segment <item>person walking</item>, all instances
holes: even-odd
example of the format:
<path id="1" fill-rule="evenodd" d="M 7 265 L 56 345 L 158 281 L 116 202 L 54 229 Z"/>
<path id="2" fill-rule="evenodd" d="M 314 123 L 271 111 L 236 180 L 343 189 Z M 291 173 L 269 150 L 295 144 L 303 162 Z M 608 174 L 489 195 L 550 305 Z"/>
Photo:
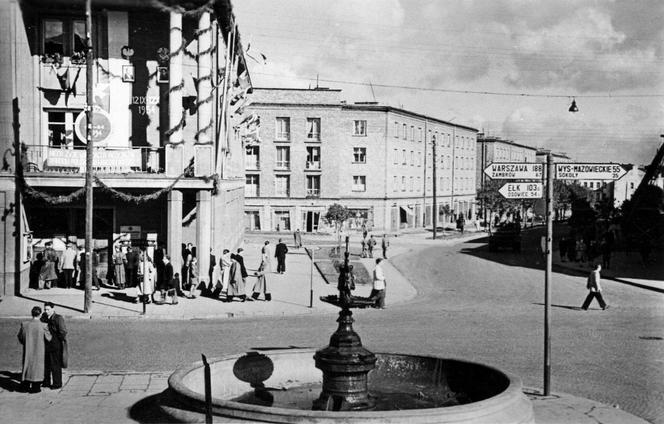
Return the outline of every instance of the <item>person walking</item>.
<path id="1" fill-rule="evenodd" d="M 387 259 L 387 252 L 389 245 L 389 241 L 387 240 L 387 236 L 388 235 L 384 234 L 382 240 L 381 247 L 382 245 L 382 251 L 383 259 Z"/>
<path id="2" fill-rule="evenodd" d="M 229 282 L 230 268 L 232 263 L 231 260 L 231 254 L 228 249 L 224 249 L 221 257 L 220 262 L 222 277 L 221 279 L 222 283 L 221 293 L 223 294 L 227 293 L 228 289 Z"/>
<path id="3" fill-rule="evenodd" d="M 264 243 L 264 245 L 261 249 L 261 258 L 266 261 L 266 272 L 270 272 L 271 270 L 271 254 L 270 245 L 269 247 L 270 242 L 266 240 Z"/>
<path id="4" fill-rule="evenodd" d="M 229 285 L 225 302 L 232 302 L 234 297 L 240 297 L 241 302 L 245 302 L 246 298 L 245 287 L 245 278 L 242 273 L 243 263 L 243 259 L 240 253 L 242 250 L 238 248 L 238 254 L 231 256 L 231 265 L 229 273 Z M 241 263 L 238 258 L 242 260 Z"/>
<path id="5" fill-rule="evenodd" d="M 113 262 L 114 280 L 114 285 L 119 289 L 125 289 L 126 279 L 125 266 L 127 261 L 125 255 L 122 251 L 121 246 L 117 244 L 114 249 L 115 251 L 112 258 Z"/>
<path id="6" fill-rule="evenodd" d="M 142 252 L 139 270 L 144 280 L 136 286 L 137 295 L 135 300 L 135 304 L 142 299 L 144 299 L 145 303 L 151 303 L 151 300 L 155 291 L 156 271 L 151 258 L 147 254 L 147 252 Z"/>
<path id="7" fill-rule="evenodd" d="M 266 265 L 264 260 L 262 260 L 258 270 L 253 274 L 258 278 L 253 288 L 252 299 L 257 300 L 261 293 L 263 293 L 265 301 L 271 301 L 271 295 L 267 288 L 266 276 L 265 267 Z"/>
<path id="8" fill-rule="evenodd" d="M 386 285 L 384 272 L 381 265 L 382 259 L 377 257 L 375 267 L 373 273 L 373 283 L 372 290 L 369 298 L 376 303 L 372 306 L 375 308 L 385 309 L 385 305 Z"/>
<path id="9" fill-rule="evenodd" d="M 288 253 L 288 249 L 285 243 L 282 242 L 282 239 L 280 239 L 275 249 L 275 256 L 277 259 L 277 273 L 284 274 L 286 270 L 286 254 Z"/>
<path id="10" fill-rule="evenodd" d="M 365 237 L 361 241 L 361 258 L 366 258 L 367 256 L 366 249 L 367 245 L 367 241 Z"/>
<path id="11" fill-rule="evenodd" d="M 581 307 L 582 310 L 587 310 L 590 304 L 595 297 L 603 311 L 609 308 L 602 296 L 601 279 L 600 273 L 602 268 L 600 264 L 597 264 L 595 268 L 589 275 L 587 279 L 587 287 L 589 292 L 586 298 Z"/>
<path id="12" fill-rule="evenodd" d="M 366 223 L 363 222 L 361 227 L 362 229 L 363 240 L 364 239 L 366 239 L 368 234 L 368 232 L 367 228 Z"/>
<path id="13" fill-rule="evenodd" d="M 134 248 L 130 248 L 126 255 L 126 286 L 132 288 L 136 286 L 137 282 L 138 269 L 140 261 L 138 251 Z"/>
<path id="14" fill-rule="evenodd" d="M 49 331 L 52 336 L 51 340 L 47 341 L 45 349 L 45 367 L 44 386 L 49 386 L 53 389 L 58 389 L 62 387 L 62 368 L 67 368 L 68 362 L 67 331 L 63 317 L 55 312 L 55 305 L 51 302 L 45 302 L 44 309 L 43 320 L 47 323 Z"/>
<path id="15" fill-rule="evenodd" d="M 22 371 L 21 378 L 23 389 L 31 393 L 39 393 L 41 384 L 44 379 L 45 363 L 45 343 L 51 340 L 52 336 L 46 323 L 41 320 L 42 311 L 39 306 L 34 306 L 31 311 L 32 320 L 26 322 L 22 322 L 17 336 L 19 341 L 23 347 L 23 352 Z"/>
<path id="16" fill-rule="evenodd" d="M 165 255 L 163 259 L 164 268 L 163 273 L 163 284 L 161 288 L 161 302 L 165 304 L 166 299 L 169 294 L 172 296 L 172 304 L 178 304 L 177 296 L 177 292 L 179 287 L 179 278 L 178 274 L 174 274 L 174 270 L 169 255 Z"/>
<path id="17" fill-rule="evenodd" d="M 372 234 L 367 242 L 368 252 L 370 258 L 373 258 L 373 250 L 377 243 L 373 235 L 374 234 Z"/>
<path id="18" fill-rule="evenodd" d="M 193 257 L 188 268 L 189 276 L 188 275 L 189 287 L 189 293 L 187 297 L 190 299 L 196 299 L 196 291 L 198 290 L 199 278 L 199 269 L 197 259 L 196 257 Z"/>
<path id="19" fill-rule="evenodd" d="M 75 268 L 76 262 L 77 253 L 74 248 L 72 242 L 67 242 L 65 251 L 62 256 L 60 263 L 60 271 L 64 276 L 65 288 L 69 289 L 75 286 L 75 282 L 73 280 L 73 276 Z"/>
<path id="20" fill-rule="evenodd" d="M 52 246 L 53 245 L 52 241 L 45 242 L 45 249 L 43 254 L 44 263 L 40 272 L 39 283 L 39 288 L 50 289 L 52 285 L 56 288 L 58 277 L 56 271 L 58 258 L 56 253 Z"/>
<path id="21" fill-rule="evenodd" d="M 300 230 L 301 229 L 297 229 L 294 235 L 295 246 L 298 250 L 299 249 L 302 247 L 302 236 Z"/>
<path id="22" fill-rule="evenodd" d="M 214 255 L 213 250 L 211 246 L 210 251 L 210 252 L 208 274 L 209 279 L 208 280 L 213 287 L 215 282 L 214 283 L 213 277 L 217 263 L 216 255 Z"/>

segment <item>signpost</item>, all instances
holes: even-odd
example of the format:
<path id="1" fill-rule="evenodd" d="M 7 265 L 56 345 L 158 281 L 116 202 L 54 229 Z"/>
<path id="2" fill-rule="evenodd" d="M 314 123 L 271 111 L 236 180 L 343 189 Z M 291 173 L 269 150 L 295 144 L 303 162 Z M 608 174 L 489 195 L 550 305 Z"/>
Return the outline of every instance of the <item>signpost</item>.
<path id="1" fill-rule="evenodd" d="M 543 193 L 543 183 L 507 183 L 498 190 L 500 194 L 509 199 L 537 199 L 542 197 Z"/>
<path id="2" fill-rule="evenodd" d="M 618 180 L 628 173 L 621 165 L 612 163 L 561 163 L 555 165 L 556 179 L 563 180 Z"/>
<path id="3" fill-rule="evenodd" d="M 543 163 L 538 163 L 515 162 L 513 163 L 491 163 L 488 167 L 484 169 L 484 173 L 491 179 L 542 179 L 543 171 Z"/>

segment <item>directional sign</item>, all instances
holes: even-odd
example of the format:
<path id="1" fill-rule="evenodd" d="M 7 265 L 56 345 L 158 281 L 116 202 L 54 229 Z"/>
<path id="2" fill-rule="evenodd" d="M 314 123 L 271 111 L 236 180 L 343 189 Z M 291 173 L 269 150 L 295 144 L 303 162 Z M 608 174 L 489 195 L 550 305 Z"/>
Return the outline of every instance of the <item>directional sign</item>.
<path id="1" fill-rule="evenodd" d="M 555 165 L 556 173 L 555 179 L 566 180 L 618 180 L 624 176 L 627 172 L 621 165 L 612 163 L 561 163 Z"/>
<path id="2" fill-rule="evenodd" d="M 488 167 L 484 169 L 484 173 L 492 179 L 541 179 L 542 175 L 543 165 L 540 163 L 530 163 L 516 162 L 514 163 L 491 163 Z"/>
<path id="3" fill-rule="evenodd" d="M 500 194 L 509 199 L 532 199 L 541 198 L 543 194 L 543 183 L 507 183 L 498 190 Z"/>

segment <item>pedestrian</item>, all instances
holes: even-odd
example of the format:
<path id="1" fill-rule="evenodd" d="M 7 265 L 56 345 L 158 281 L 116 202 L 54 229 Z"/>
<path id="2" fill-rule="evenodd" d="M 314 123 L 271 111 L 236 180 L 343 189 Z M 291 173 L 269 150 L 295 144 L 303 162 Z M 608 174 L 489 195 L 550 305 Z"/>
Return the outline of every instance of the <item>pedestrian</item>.
<path id="1" fill-rule="evenodd" d="M 389 246 L 389 242 L 387 239 L 387 235 L 385 234 L 383 234 L 383 236 L 381 244 L 382 250 L 382 254 L 384 259 L 387 259 L 387 250 Z"/>
<path id="2" fill-rule="evenodd" d="M 568 242 L 566 237 L 562 236 L 559 240 L 559 252 L 561 260 L 561 262 L 565 262 L 565 258 L 567 254 L 567 250 Z"/>
<path id="3" fill-rule="evenodd" d="M 261 293 L 263 293 L 265 301 L 271 301 L 271 294 L 267 288 L 266 274 L 265 269 L 266 265 L 263 259 L 258 269 L 254 274 L 257 278 L 257 280 L 253 288 L 252 299 L 257 300 Z"/>
<path id="4" fill-rule="evenodd" d="M 67 241 L 65 253 L 64 251 L 60 262 L 60 271 L 64 276 L 65 288 L 69 289 L 75 286 L 75 282 L 73 280 L 73 276 L 75 268 L 76 262 L 77 253 L 73 247 L 73 243 Z"/>
<path id="5" fill-rule="evenodd" d="M 181 275 L 182 277 L 181 286 L 178 290 L 180 295 L 184 296 L 184 292 L 188 290 L 190 283 L 190 269 L 194 256 L 190 253 L 188 253 L 184 261 L 183 265 L 181 269 Z"/>
<path id="6" fill-rule="evenodd" d="M 43 253 L 36 253 L 35 260 L 31 264 L 29 274 L 30 274 L 29 281 L 29 286 L 37 290 L 41 290 L 43 287 L 43 281 L 42 283 L 42 287 L 40 287 L 40 275 L 41 269 L 44 263 L 43 257 Z"/>
<path id="7" fill-rule="evenodd" d="M 277 259 L 277 272 L 284 275 L 286 268 L 286 255 L 288 252 L 287 246 L 282 241 L 280 238 L 275 250 L 275 256 Z"/>
<path id="8" fill-rule="evenodd" d="M 95 290 L 100 290 L 99 281 L 97 274 L 97 270 L 99 262 L 99 257 L 97 252 L 93 251 L 92 254 L 92 288 Z M 87 263 L 87 259 L 89 255 L 86 251 L 81 256 L 81 261 L 79 266 L 81 274 L 81 282 L 83 286 L 85 286 L 86 276 Z"/>
<path id="9" fill-rule="evenodd" d="M 189 276 L 188 275 L 189 287 L 189 293 L 187 298 L 192 299 L 196 299 L 196 291 L 198 290 L 199 278 L 199 270 L 198 265 L 197 258 L 193 257 L 188 268 Z"/>
<path id="10" fill-rule="evenodd" d="M 576 247 L 576 261 L 579 262 L 585 262 L 587 258 L 586 257 L 586 246 L 582 238 L 578 238 L 580 239 L 577 239 L 575 249 Z"/>
<path id="11" fill-rule="evenodd" d="M 231 263 L 231 254 L 228 249 L 224 249 L 221 257 L 220 262 L 222 277 L 222 284 L 221 293 L 226 294 L 228 290 L 229 279 Z"/>
<path id="12" fill-rule="evenodd" d="M 214 285 L 213 276 L 215 270 L 216 262 L 216 257 L 213 252 L 213 248 L 210 248 L 209 266 L 208 271 L 208 277 L 209 277 L 208 281 L 209 281 L 211 285 Z"/>
<path id="13" fill-rule="evenodd" d="M 113 257 L 114 285 L 119 289 L 125 289 L 126 279 L 125 267 L 127 262 L 126 255 L 122 251 L 121 247 L 119 244 L 115 246 Z"/>
<path id="14" fill-rule="evenodd" d="M 138 252 L 136 248 L 130 248 L 126 255 L 126 266 L 125 264 L 126 272 L 126 286 L 132 288 L 136 286 L 137 282 L 138 269 L 140 261 Z"/>
<path id="15" fill-rule="evenodd" d="M 270 245 L 269 247 L 270 242 L 266 240 L 264 243 L 263 247 L 261 249 L 261 256 L 262 260 L 266 260 L 266 272 L 270 272 L 271 270 L 271 254 Z"/>
<path id="16" fill-rule="evenodd" d="M 384 272 L 381 265 L 382 259 L 377 257 L 375 267 L 373 273 L 373 283 L 372 290 L 369 298 L 375 302 L 373 306 L 375 308 L 385 309 L 386 282 L 385 279 Z"/>
<path id="17" fill-rule="evenodd" d="M 154 263 L 156 270 L 156 280 L 155 289 L 161 291 L 164 284 L 164 277 L 163 273 L 164 269 L 164 264 L 163 260 L 166 254 L 165 246 L 163 242 L 159 242 L 157 248 L 154 253 Z"/>
<path id="18" fill-rule="evenodd" d="M 45 249 L 43 253 L 44 263 L 40 272 L 39 284 L 40 288 L 49 289 L 53 286 L 57 286 L 57 281 L 58 277 L 56 272 L 58 259 L 57 255 L 52 246 L 53 245 L 52 241 L 45 242 Z"/>
<path id="19" fill-rule="evenodd" d="M 589 292 L 580 309 L 587 310 L 594 297 L 596 298 L 601 308 L 604 310 L 608 309 L 610 307 L 605 302 L 602 296 L 601 279 L 600 273 L 602 268 L 600 264 L 597 264 L 594 270 L 590 272 L 590 273 L 587 279 L 587 287 Z"/>
<path id="20" fill-rule="evenodd" d="M 302 238 L 300 230 L 301 229 L 297 229 L 295 233 L 295 247 L 298 249 L 302 247 Z"/>
<path id="21" fill-rule="evenodd" d="M 19 341 L 23 346 L 22 377 L 21 377 L 23 389 L 32 393 L 39 393 L 41 385 L 44 379 L 46 354 L 45 349 L 45 343 L 51 340 L 52 336 L 46 323 L 41 320 L 42 312 L 40 306 L 36 306 L 31 309 L 32 320 L 21 323 L 20 329 L 17 336 Z"/>
<path id="22" fill-rule="evenodd" d="M 365 258 L 367 257 L 366 250 L 367 242 L 366 238 L 363 238 L 361 241 L 361 258 Z"/>
<path id="23" fill-rule="evenodd" d="M 142 300 L 146 303 L 151 303 L 151 300 L 155 291 L 156 271 L 151 258 L 144 252 L 141 257 L 141 261 L 139 271 L 142 275 L 143 279 L 142 283 L 138 284 L 136 288 L 137 295 L 135 300 L 135 304 Z"/>
<path id="24" fill-rule="evenodd" d="M 374 234 L 372 234 L 367 242 L 368 253 L 370 258 L 373 258 L 373 250 L 377 243 L 373 235 Z"/>
<path id="25" fill-rule="evenodd" d="M 234 255 L 231 255 L 231 265 L 229 273 L 229 285 L 225 302 L 232 302 L 234 297 L 240 297 L 241 302 L 245 302 L 246 298 L 245 287 L 245 277 L 242 272 L 243 264 L 243 259 L 240 254 L 242 250 L 238 248 L 238 254 Z M 241 263 L 238 258 L 242 260 Z"/>
<path id="26" fill-rule="evenodd" d="M 172 265 L 170 261 L 170 255 L 165 255 L 162 261 L 164 265 L 163 272 L 163 284 L 161 288 L 161 302 L 165 303 L 168 294 L 171 294 L 173 298 L 173 304 L 177 304 L 177 288 L 179 284 L 179 279 L 177 280 L 175 279 L 174 270 Z"/>
<path id="27" fill-rule="evenodd" d="M 43 386 L 49 386 L 53 389 L 58 389 L 62 387 L 62 369 L 68 367 L 68 361 L 67 332 L 64 319 L 61 315 L 55 313 L 55 305 L 51 302 L 44 303 L 44 313 L 42 318 L 47 324 L 52 337 L 46 344 L 45 351 L 45 373 Z"/>
<path id="28" fill-rule="evenodd" d="M 240 267 L 240 272 L 243 282 L 246 283 L 246 279 L 248 275 L 244 262 L 244 259 L 242 255 L 243 250 L 242 248 L 238 248 L 236 253 L 234 257 L 235 259 L 238 263 Z M 233 259 L 233 257 L 231 254 L 231 259 Z"/>
<path id="29" fill-rule="evenodd" d="M 367 227 L 365 222 L 363 222 L 362 225 L 362 231 L 363 239 L 366 239 L 368 234 L 368 232 Z"/>

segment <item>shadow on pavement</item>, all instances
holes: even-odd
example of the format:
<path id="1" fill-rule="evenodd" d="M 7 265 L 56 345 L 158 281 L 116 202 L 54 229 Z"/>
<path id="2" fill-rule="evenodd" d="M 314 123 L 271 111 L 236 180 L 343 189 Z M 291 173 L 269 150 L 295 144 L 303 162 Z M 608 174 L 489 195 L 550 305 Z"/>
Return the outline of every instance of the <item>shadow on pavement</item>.
<path id="1" fill-rule="evenodd" d="M 0 371 L 0 388 L 12 392 L 21 392 L 21 380 L 22 374 L 9 371 Z"/>
<path id="2" fill-rule="evenodd" d="M 74 308 L 74 307 L 55 302 L 53 301 L 53 297 L 49 297 L 47 300 L 34 298 L 23 294 L 22 294 L 18 296 L 27 300 L 33 301 L 38 303 L 51 302 L 57 307 L 81 313 L 85 312 L 84 311 L 83 309 Z"/>
<path id="3" fill-rule="evenodd" d="M 169 405 L 169 401 L 174 406 L 176 405 L 171 402 L 168 395 L 169 389 L 168 389 L 161 393 L 149 396 L 139 401 L 130 407 L 128 414 L 130 418 L 140 423 L 175 423 L 182 422 L 167 414 L 161 409 L 160 405 Z"/>
<path id="4" fill-rule="evenodd" d="M 552 304 L 551 307 L 566 309 L 573 310 L 581 311 L 583 309 L 580 307 L 576 306 L 562 305 Z M 544 303 L 533 303 L 533 305 L 545 306 L 544 305 Z"/>

